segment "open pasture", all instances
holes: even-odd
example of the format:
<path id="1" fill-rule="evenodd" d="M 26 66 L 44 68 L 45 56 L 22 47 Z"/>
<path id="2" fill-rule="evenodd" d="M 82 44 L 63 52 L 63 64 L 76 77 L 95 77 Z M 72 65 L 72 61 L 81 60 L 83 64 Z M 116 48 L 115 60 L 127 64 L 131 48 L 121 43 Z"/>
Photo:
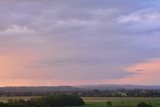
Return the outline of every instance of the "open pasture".
<path id="1" fill-rule="evenodd" d="M 139 97 L 141 98 L 137 97 L 131 97 L 133 98 L 129 97 L 125 98 L 127 97 L 83 97 L 84 102 L 85 100 L 86 105 L 83 107 L 107 107 L 106 103 L 107 101 L 111 101 L 112 103 L 112 107 L 136 107 L 136 105 L 140 102 L 142 102 L 151 103 L 153 107 L 160 107 L 160 98 L 153 98 L 149 97 L 145 98 Z"/>
<path id="2" fill-rule="evenodd" d="M 153 107 L 160 107 L 160 98 L 156 97 L 158 98 L 148 97 L 145 98 L 141 97 L 82 97 L 86 104 L 87 105 L 81 106 L 76 106 L 79 107 L 107 107 L 106 103 L 107 101 L 111 101 L 112 103 L 112 107 L 136 107 L 136 105 L 140 102 L 142 102 L 151 103 Z M 31 98 L 36 97 L 34 96 L 32 97 L 0 97 L 0 101 L 2 102 L 6 102 L 10 99 L 22 99 L 27 100 Z"/>
<path id="3" fill-rule="evenodd" d="M 5 103 L 8 102 L 9 99 L 13 100 L 12 99 L 24 99 L 24 100 L 27 100 L 36 96 L 30 96 L 30 97 L 26 97 L 26 96 L 24 97 L 22 96 L 21 97 L 0 97 L 0 102 L 3 102 Z M 36 97 L 37 97 L 37 96 Z"/>

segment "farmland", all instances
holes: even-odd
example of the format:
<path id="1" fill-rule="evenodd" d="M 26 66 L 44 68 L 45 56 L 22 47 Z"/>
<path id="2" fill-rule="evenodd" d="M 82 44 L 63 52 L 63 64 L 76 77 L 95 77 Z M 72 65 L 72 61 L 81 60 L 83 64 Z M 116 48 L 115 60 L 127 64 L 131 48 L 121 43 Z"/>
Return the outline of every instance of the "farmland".
<path id="1" fill-rule="evenodd" d="M 156 97 L 145 97 L 147 98 L 141 97 L 82 97 L 86 104 L 87 105 L 81 106 L 76 106 L 79 107 L 107 107 L 106 103 L 107 101 L 111 101 L 112 102 L 112 106 L 115 107 L 136 107 L 136 105 L 140 102 L 144 102 L 149 103 L 154 107 L 160 107 L 160 98 Z M 27 100 L 33 97 L 0 97 L 0 101 L 2 102 L 6 102 L 10 99 L 22 99 Z"/>
<path id="2" fill-rule="evenodd" d="M 120 97 L 85 97 L 83 98 L 86 103 L 85 107 L 106 107 L 106 103 L 107 101 L 111 101 L 113 106 L 114 107 L 136 107 L 137 104 L 141 102 L 151 103 L 153 106 L 154 107 L 160 107 L 160 98 L 156 98 L 148 97 L 149 98 L 136 97 L 132 98 L 134 97 L 126 97 L 128 98 L 122 97 L 124 98 Z"/>
<path id="3" fill-rule="evenodd" d="M 12 100 L 18 99 L 22 99 L 27 100 L 34 97 L 35 99 L 35 96 L 30 97 L 24 96 L 26 97 L 20 96 L 22 97 L 0 97 L 0 102 L 4 102 L 4 103 L 9 102 L 7 101 L 11 99 Z"/>

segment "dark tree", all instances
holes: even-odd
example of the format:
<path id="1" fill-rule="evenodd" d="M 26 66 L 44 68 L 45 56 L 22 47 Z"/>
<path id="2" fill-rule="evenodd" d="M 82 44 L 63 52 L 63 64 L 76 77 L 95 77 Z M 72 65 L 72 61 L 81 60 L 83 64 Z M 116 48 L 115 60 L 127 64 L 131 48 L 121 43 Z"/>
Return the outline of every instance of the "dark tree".
<path id="1" fill-rule="evenodd" d="M 149 103 L 141 102 L 137 104 L 137 107 L 151 107 L 153 106 Z"/>
<path id="2" fill-rule="evenodd" d="M 111 101 L 107 101 L 106 104 L 107 106 L 111 107 L 112 106 L 112 102 Z"/>

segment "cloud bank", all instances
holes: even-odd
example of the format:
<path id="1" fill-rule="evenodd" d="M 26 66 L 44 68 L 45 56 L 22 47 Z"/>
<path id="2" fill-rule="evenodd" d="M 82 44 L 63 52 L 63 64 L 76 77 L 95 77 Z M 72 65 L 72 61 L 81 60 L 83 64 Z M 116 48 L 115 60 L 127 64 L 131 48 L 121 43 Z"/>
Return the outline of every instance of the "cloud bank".
<path id="1" fill-rule="evenodd" d="M 52 82 L 57 85 L 66 84 L 86 84 L 84 83 L 97 84 L 95 81 L 99 83 L 109 83 L 134 76 L 138 76 L 137 72 L 132 72 L 125 68 L 132 65 L 152 59 L 159 59 L 160 55 L 160 38 L 159 34 L 160 22 L 159 20 L 160 16 L 160 2 L 156 0 L 124 0 L 120 1 L 114 0 L 77 0 L 76 2 L 73 0 L 54 0 L 26 1 L 24 0 L 20 1 L 16 0 L 10 1 L 2 1 L 0 3 L 0 47 L 0 71 L 2 75 L 0 77 L 2 81 L 9 81 L 0 85 L 12 85 L 12 80 L 17 81 L 17 85 L 29 84 L 30 85 L 47 85 L 48 81 Z M 148 82 L 145 78 L 143 83 L 139 79 L 139 84 L 147 84 Z M 159 84 L 158 83 L 149 83 L 152 84 Z M 121 83 L 125 83 L 125 81 Z"/>

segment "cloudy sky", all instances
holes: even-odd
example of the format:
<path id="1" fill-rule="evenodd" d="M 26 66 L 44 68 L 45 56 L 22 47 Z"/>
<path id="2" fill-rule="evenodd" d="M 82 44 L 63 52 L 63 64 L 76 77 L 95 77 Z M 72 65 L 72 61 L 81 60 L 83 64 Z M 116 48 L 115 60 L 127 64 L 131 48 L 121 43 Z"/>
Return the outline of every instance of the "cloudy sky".
<path id="1" fill-rule="evenodd" d="M 48 86 L 53 85 L 70 85 L 93 84 L 129 84 L 152 85 L 160 85 L 160 77 L 159 79 L 160 71 L 160 0 L 37 0 L 1 0 L 0 3 L 0 86 L 17 86 L 44 85 Z"/>

